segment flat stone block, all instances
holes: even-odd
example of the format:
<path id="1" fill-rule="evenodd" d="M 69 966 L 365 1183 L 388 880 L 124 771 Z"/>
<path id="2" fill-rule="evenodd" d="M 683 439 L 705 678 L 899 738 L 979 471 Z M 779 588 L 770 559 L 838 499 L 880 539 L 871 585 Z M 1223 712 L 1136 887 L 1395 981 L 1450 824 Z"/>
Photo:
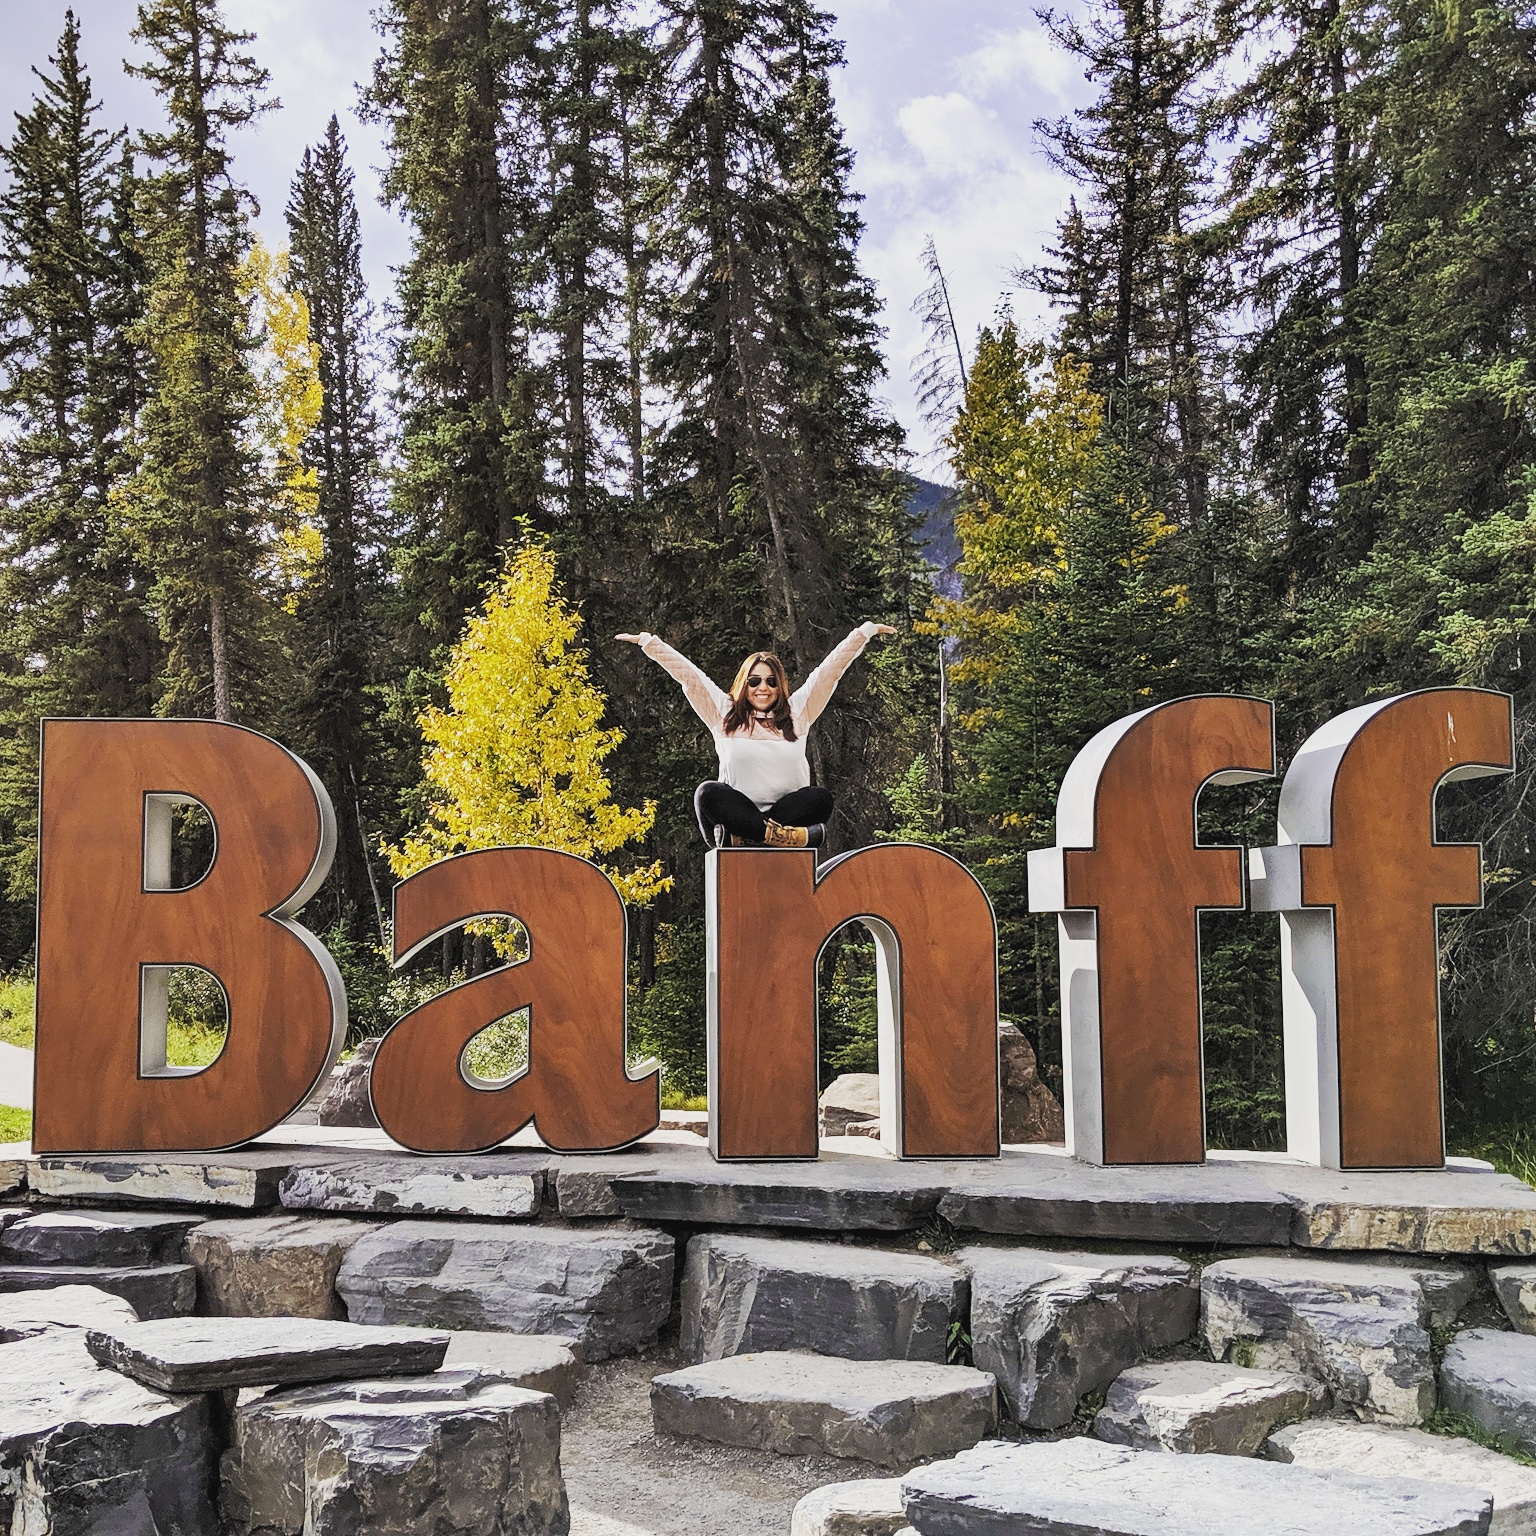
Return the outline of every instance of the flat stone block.
<path id="1" fill-rule="evenodd" d="M 378 1230 L 377 1224 L 344 1219 L 277 1215 L 218 1220 L 194 1226 L 186 1239 L 187 1256 L 197 1271 L 201 1312 L 216 1316 L 255 1317 L 286 1316 L 344 1320 L 346 1311 L 334 1287 L 343 1256 L 360 1239 Z"/>
<path id="2" fill-rule="evenodd" d="M 1447 1349 L 1440 1365 L 1441 1406 L 1469 1415 L 1491 1435 L 1511 1441 L 1528 1453 L 1536 1453 L 1536 1336 L 1476 1328 L 1457 1334 Z"/>
<path id="3" fill-rule="evenodd" d="M 336 1285 L 352 1321 L 557 1335 L 571 1340 L 584 1361 L 599 1360 L 651 1346 L 669 1315 L 676 1243 L 669 1235 L 646 1228 L 576 1228 L 546 1225 L 504 1226 L 475 1223 L 408 1221 L 393 1224 L 355 1243 L 342 1262 Z"/>
<path id="4" fill-rule="evenodd" d="M 98 1365 L 87 1352 L 82 1331 L 75 1329 L 0 1346 L 0 1527 L 19 1536 L 218 1536 L 219 1525 L 209 1497 L 215 1453 L 210 1431 L 208 1397 L 169 1397 Z"/>
<path id="5" fill-rule="evenodd" d="M 907 1524 L 901 1497 L 899 1479 L 868 1479 L 827 1485 L 804 1496 L 797 1504 L 792 1515 L 790 1536 L 896 1536 Z"/>
<path id="6" fill-rule="evenodd" d="M 46 1334 L 92 1327 L 109 1328 L 139 1322 L 139 1316 L 133 1307 L 121 1298 L 89 1285 L 66 1285 L 47 1289 L 18 1292 L 0 1296 L 0 1344 Z"/>
<path id="7" fill-rule="evenodd" d="M 0 1196 L 10 1195 L 26 1188 L 29 1164 L 29 1158 L 19 1153 L 13 1156 L 0 1155 Z M 19 1147 L 23 1147 L 27 1144 L 10 1144 Z"/>
<path id="8" fill-rule="evenodd" d="M 569 1340 L 550 1335 L 524 1335 L 494 1332 L 460 1330 L 451 1332 L 444 1367 L 478 1367 L 520 1387 L 553 1395 L 563 1410 L 568 1408 L 584 1369 Z"/>
<path id="9" fill-rule="evenodd" d="M 125 1299 L 141 1318 L 170 1318 L 188 1315 L 195 1307 L 197 1290 L 196 1271 L 189 1265 L 182 1264 L 141 1267 L 75 1266 L 58 1265 L 34 1266 L 0 1264 L 0 1294 L 65 1286 L 90 1286 Z"/>
<path id="10" fill-rule="evenodd" d="M 565 1536 L 571 1525 L 559 1461 L 560 1423 L 556 1401 L 475 1369 L 447 1369 L 408 1380 L 364 1381 L 276 1391 L 236 1410 L 232 1446 L 222 1460 L 220 1501 L 228 1536 L 451 1536 Z"/>
<path id="11" fill-rule="evenodd" d="M 971 1277 L 971 1330 L 973 1359 L 978 1367 L 995 1375 L 1010 1413 L 1019 1423 L 1039 1430 L 1059 1427 L 1071 1421 L 1081 1395 L 1107 1388 L 1119 1374 L 1145 1356 L 1189 1338 L 1198 1323 L 1199 1299 L 1192 1267 L 1178 1259 L 1156 1255 L 1103 1255 L 975 1246 L 960 1250 L 955 1257 Z"/>
<path id="12" fill-rule="evenodd" d="M 1110 1385 L 1104 1406 L 1094 1421 L 1093 1434 L 1105 1442 L 1156 1451 L 1250 1456 L 1258 1452 L 1277 1425 L 1313 1415 L 1327 1406 L 1327 1391 L 1320 1383 L 1293 1373 L 1248 1369 L 1226 1364 L 1195 1360 L 1140 1364 L 1124 1372 Z"/>
<path id="13" fill-rule="evenodd" d="M 1097 1167 L 1051 1152 L 1009 1149 L 997 1161 L 947 1165 L 949 1188 L 939 1203 L 939 1213 L 955 1227 L 965 1230 L 1023 1236 L 1256 1246 L 1288 1243 L 1292 1219 L 1291 1204 L 1247 1165 L 1216 1163 L 1185 1167 Z"/>
<path id="14" fill-rule="evenodd" d="M 313 1160 L 288 1147 L 209 1154 L 176 1153 L 99 1155 L 45 1155 L 35 1158 L 28 1167 L 27 1181 L 33 1192 L 49 1198 L 103 1202 L 124 1201 L 230 1207 L 255 1211 L 278 1204 L 280 1181 L 296 1164 Z"/>
<path id="15" fill-rule="evenodd" d="M 536 1154 L 493 1153 L 474 1157 L 431 1158 L 411 1156 L 347 1159 L 295 1168 L 282 1178 L 279 1188 L 280 1203 L 287 1209 L 373 1214 L 515 1218 L 536 1216 L 542 1201 L 548 1160 Z"/>
<path id="16" fill-rule="evenodd" d="M 969 1286 L 965 1272 L 932 1258 L 836 1243 L 702 1233 L 689 1242 L 682 1286 L 682 1351 L 695 1362 L 754 1352 L 801 1349 L 853 1359 L 913 1359 L 944 1363 L 950 1326 L 964 1318 Z"/>
<path id="17" fill-rule="evenodd" d="M 904 1465 L 973 1444 L 995 1425 L 995 1385 L 992 1376 L 970 1368 L 911 1361 L 852 1361 L 801 1353 L 744 1354 L 653 1377 L 651 1399 L 655 1428 L 662 1432 L 790 1455 L 830 1454 L 888 1465 Z"/>
<path id="18" fill-rule="evenodd" d="M 34 1265 L 154 1265 L 184 1262 L 184 1236 L 201 1219 L 196 1216 L 161 1212 L 64 1209 L 29 1212 L 0 1231 L 0 1262 Z"/>
<path id="19" fill-rule="evenodd" d="M 1205 1267 L 1201 1278 L 1202 1324 L 1207 1349 L 1217 1359 L 1244 1357 L 1242 1362 L 1263 1368 L 1295 1371 L 1325 1383 L 1337 1408 L 1371 1420 L 1410 1425 L 1419 1423 L 1436 1407 L 1429 1327 L 1450 1325 L 1473 1291 L 1475 1278 L 1462 1266 L 1381 1257 L 1353 1259 L 1297 1254 L 1223 1260 Z"/>
<path id="20" fill-rule="evenodd" d="M 1510 1175 L 1464 1170 L 1345 1172 L 1282 1164 L 1252 1165 L 1294 1205 L 1290 1240 L 1297 1247 L 1435 1254 L 1481 1254 L 1520 1256 L 1536 1254 L 1536 1190 Z"/>
<path id="21" fill-rule="evenodd" d="M 1330 1469 L 1312 1469 L 1244 1458 L 1163 1455 L 1076 1438 L 1028 1445 L 985 1444 L 949 1460 L 915 1470 L 901 1479 L 907 1518 L 922 1536 L 1152 1536 L 1330 1536 L 1481 1536 L 1488 1528 L 1492 1498 L 1477 1490 L 1397 1478 L 1369 1478 Z"/>
<path id="22" fill-rule="evenodd" d="M 416 1329 L 366 1327 L 354 1323 L 288 1318 L 186 1318 L 132 1324 L 117 1330 L 88 1330 L 86 1344 L 95 1360 L 157 1390 L 172 1392 L 206 1392 L 261 1385 L 281 1385 L 425 1373 L 441 1366 L 449 1341 L 445 1333 Z"/>
<path id="23" fill-rule="evenodd" d="M 614 1186 L 616 1180 L 628 1175 L 675 1168 L 694 1169 L 712 1165 L 706 1148 L 694 1144 L 691 1137 L 688 1145 L 650 1140 L 619 1153 L 584 1155 L 557 1155 L 550 1158 L 546 1178 L 545 1203 L 554 1202 L 563 1218 L 621 1218 L 625 1215 Z"/>
<path id="24" fill-rule="evenodd" d="M 1335 1468 L 1367 1476 L 1414 1478 L 1486 1490 L 1493 1495 L 1492 1536 L 1536 1536 L 1536 1470 L 1466 1439 L 1433 1434 L 1420 1430 L 1338 1420 L 1318 1420 L 1282 1428 L 1270 1437 L 1265 1452 L 1273 1460 L 1317 1468 Z"/>
<path id="25" fill-rule="evenodd" d="M 845 1073 L 834 1079 L 819 1096 L 819 1133 L 821 1137 L 832 1137 L 846 1134 L 848 1125 L 854 1121 L 878 1120 L 880 1115 L 879 1077 L 877 1073 Z"/>
<path id="26" fill-rule="evenodd" d="M 1536 1264 L 1498 1264 L 1488 1266 L 1489 1278 L 1503 1311 L 1517 1330 L 1527 1334 L 1536 1334 Z"/>

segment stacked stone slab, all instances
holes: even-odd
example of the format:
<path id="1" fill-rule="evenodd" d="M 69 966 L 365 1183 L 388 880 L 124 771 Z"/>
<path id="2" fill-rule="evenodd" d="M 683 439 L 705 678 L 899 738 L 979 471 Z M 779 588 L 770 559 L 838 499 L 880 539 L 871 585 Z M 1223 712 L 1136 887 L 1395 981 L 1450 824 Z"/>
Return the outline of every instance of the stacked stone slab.
<path id="1" fill-rule="evenodd" d="M 216 1220 L 192 1227 L 186 1238 L 187 1256 L 197 1272 L 200 1312 L 217 1316 L 258 1317 L 344 1318 L 347 1312 L 334 1286 L 343 1258 L 357 1242 L 378 1230 L 376 1225 L 354 1220 L 279 1215 Z"/>
<path id="2" fill-rule="evenodd" d="M 580 1358 L 590 1362 L 651 1347 L 670 1313 L 675 1247 L 672 1237 L 651 1229 L 406 1221 L 384 1227 L 353 1245 L 340 1266 L 336 1285 L 352 1322 L 559 1335 L 571 1340 Z"/>
<path id="3" fill-rule="evenodd" d="M 1446 1350 L 1440 1372 L 1442 1406 L 1474 1419 L 1487 1433 L 1530 1454 L 1536 1454 L 1536 1336 L 1472 1328 L 1457 1335 Z"/>
<path id="4" fill-rule="evenodd" d="M 371 1157 L 344 1156 L 323 1164 L 307 1164 L 292 1168 L 279 1182 L 280 1201 L 286 1209 L 393 1216 L 438 1215 L 504 1219 L 536 1217 L 543 1202 L 549 1158 L 542 1153 L 499 1153 L 478 1156 L 427 1158 L 398 1155 Z"/>
<path id="5" fill-rule="evenodd" d="M 924 1256 L 835 1243 L 701 1233 L 689 1242 L 681 1292 L 681 1343 L 684 1356 L 697 1362 L 754 1352 L 801 1349 L 859 1360 L 910 1359 L 944 1363 L 951 1329 L 964 1320 L 969 1281 L 960 1269 Z"/>
<path id="6" fill-rule="evenodd" d="M 1368 1419 L 1407 1425 L 1418 1424 L 1435 1409 L 1436 1395 L 1429 1328 L 1451 1324 L 1475 1288 L 1474 1275 L 1462 1266 L 1381 1257 L 1368 1260 L 1282 1255 L 1219 1261 L 1206 1267 L 1201 1278 L 1202 1327 L 1207 1348 L 1216 1359 L 1233 1359 L 1264 1368 L 1295 1371 L 1321 1381 L 1329 1389 L 1335 1408 Z"/>
<path id="7" fill-rule="evenodd" d="M 1519 1332 L 1536 1335 L 1536 1264 L 1501 1264 L 1489 1266 L 1489 1278 L 1501 1306 L 1511 1323 Z"/>
<path id="8" fill-rule="evenodd" d="M 895 1536 L 907 1524 L 901 1496 L 900 1479 L 875 1479 L 830 1484 L 812 1491 L 798 1502 L 792 1514 L 790 1536 Z"/>
<path id="9" fill-rule="evenodd" d="M 1104 1390 L 1123 1371 L 1151 1354 L 1180 1343 L 1195 1331 L 1200 1303 L 1191 1266 L 1177 1259 L 1153 1255 L 1101 1255 L 968 1246 L 955 1256 L 971 1280 L 971 1335 L 974 1364 L 995 1376 L 1010 1414 L 1022 1424 L 1035 1429 L 1057 1428 L 1071 1421 L 1083 1394 Z"/>
<path id="10" fill-rule="evenodd" d="M 468 1366 L 410 1378 L 303 1387 L 270 1393 L 235 1412 L 232 1447 L 222 1460 L 220 1505 L 229 1536 L 418 1536 L 422 1532 L 473 1531 L 483 1536 L 565 1536 L 571 1525 L 561 1469 L 559 1409 L 553 1397 L 519 1387 L 494 1374 Z"/>
<path id="11" fill-rule="evenodd" d="M 568 1409 L 584 1369 L 568 1340 L 551 1336 L 472 1331 L 451 1332 L 444 1366 L 473 1367 L 505 1379 L 515 1385 L 553 1395 L 563 1410 Z"/>
<path id="12" fill-rule="evenodd" d="M 46 1334 L 95 1328 L 112 1328 L 138 1322 L 139 1316 L 127 1301 L 92 1286 L 66 1285 L 0 1296 L 0 1343 L 9 1343 Z"/>

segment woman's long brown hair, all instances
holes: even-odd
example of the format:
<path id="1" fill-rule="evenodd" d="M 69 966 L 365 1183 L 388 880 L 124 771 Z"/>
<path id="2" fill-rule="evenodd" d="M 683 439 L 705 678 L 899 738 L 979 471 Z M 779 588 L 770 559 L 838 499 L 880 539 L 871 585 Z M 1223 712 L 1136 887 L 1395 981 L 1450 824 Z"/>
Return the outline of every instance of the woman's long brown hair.
<path id="1" fill-rule="evenodd" d="M 749 727 L 754 711 L 747 692 L 747 680 L 756 664 L 764 664 L 772 671 L 777 687 L 775 703 L 768 712 L 768 718 L 778 729 L 783 739 L 790 742 L 796 739 L 787 674 L 781 661 L 775 653 L 759 651 L 751 654 L 741 665 L 730 689 L 731 703 L 724 720 L 724 734 L 729 735 Z"/>

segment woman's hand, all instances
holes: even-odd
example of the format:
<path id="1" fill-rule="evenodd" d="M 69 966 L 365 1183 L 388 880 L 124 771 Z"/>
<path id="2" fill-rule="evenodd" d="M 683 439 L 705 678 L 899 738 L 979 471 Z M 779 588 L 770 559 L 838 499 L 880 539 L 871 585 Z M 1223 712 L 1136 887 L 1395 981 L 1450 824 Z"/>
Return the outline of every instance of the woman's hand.
<path id="1" fill-rule="evenodd" d="M 875 625 L 877 634 L 882 635 L 893 635 L 897 633 L 897 629 L 893 626 L 884 624 Z"/>
<path id="2" fill-rule="evenodd" d="M 627 633 L 620 633 L 615 636 L 617 640 L 639 645 L 643 643 L 643 636 L 639 634 Z"/>

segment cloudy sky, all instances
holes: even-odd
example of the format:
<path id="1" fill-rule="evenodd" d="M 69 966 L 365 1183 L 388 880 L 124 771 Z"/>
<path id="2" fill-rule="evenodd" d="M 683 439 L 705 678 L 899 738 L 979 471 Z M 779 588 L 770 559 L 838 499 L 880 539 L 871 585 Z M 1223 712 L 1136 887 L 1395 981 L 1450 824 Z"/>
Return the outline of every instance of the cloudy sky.
<path id="1" fill-rule="evenodd" d="M 909 305 L 926 283 L 918 259 L 924 240 L 931 233 L 951 280 L 959 325 L 967 336 L 991 316 L 1016 267 L 1035 260 L 1065 201 L 1065 186 L 1040 151 L 1032 124 L 1080 105 L 1088 93 L 1074 65 L 1046 42 L 1031 7 L 986 0 L 829 0 L 846 43 L 847 66 L 836 83 L 868 225 L 862 256 L 886 303 L 890 400 L 919 451 L 929 446 L 912 404 L 907 374 L 921 339 Z M 340 115 L 358 176 L 369 281 L 383 300 L 406 247 L 406 234 L 396 215 L 378 205 L 376 168 L 383 158 L 378 130 L 356 120 L 356 83 L 368 76 L 378 45 L 367 0 L 225 0 L 229 21 L 257 34 L 256 50 L 283 105 L 236 141 L 238 173 L 263 204 L 260 224 L 270 243 L 281 243 L 288 182 L 305 145 L 319 137 L 332 110 Z M 156 106 L 144 83 L 126 78 L 120 62 L 138 52 L 129 35 L 136 7 L 128 0 L 73 0 L 94 82 L 110 121 L 140 124 L 152 119 Z M 3 7 L 7 42 L 0 59 L 0 128 L 9 135 L 12 114 L 31 100 L 30 66 L 46 59 L 62 27 L 66 0 L 12 0 Z M 1021 320 L 1037 320 L 1042 312 L 1032 295 L 1017 294 L 1013 305 Z M 942 468 L 931 458 L 920 467 L 938 479 Z"/>

